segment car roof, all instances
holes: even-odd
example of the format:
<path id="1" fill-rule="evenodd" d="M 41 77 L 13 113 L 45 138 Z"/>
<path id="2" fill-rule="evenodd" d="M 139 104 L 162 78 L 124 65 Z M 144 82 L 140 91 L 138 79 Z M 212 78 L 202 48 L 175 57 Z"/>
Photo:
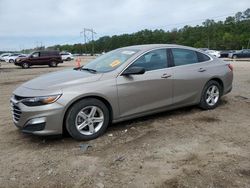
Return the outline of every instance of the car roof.
<path id="1" fill-rule="evenodd" d="M 144 45 L 138 45 L 123 47 L 119 49 L 125 49 L 123 50 L 127 49 L 130 50 L 128 49 L 133 50 L 133 49 L 136 50 L 145 51 L 157 48 L 182 48 L 196 50 L 201 51 L 195 48 L 185 46 L 181 45 L 173 44 L 146 44 Z"/>

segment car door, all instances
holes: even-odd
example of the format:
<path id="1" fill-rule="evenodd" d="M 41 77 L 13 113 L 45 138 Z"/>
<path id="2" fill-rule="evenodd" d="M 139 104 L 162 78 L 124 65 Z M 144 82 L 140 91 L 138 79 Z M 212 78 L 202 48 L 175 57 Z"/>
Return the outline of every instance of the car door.
<path id="1" fill-rule="evenodd" d="M 44 51 L 40 53 L 40 59 L 39 64 L 42 65 L 48 65 L 49 64 L 51 60 L 52 54 L 46 51 Z"/>
<path id="2" fill-rule="evenodd" d="M 247 56 L 245 57 L 249 58 L 250 56 L 250 50 L 247 50 Z"/>
<path id="3" fill-rule="evenodd" d="M 31 65 L 39 65 L 40 56 L 40 52 L 34 52 L 30 58 L 30 61 Z"/>
<path id="4" fill-rule="evenodd" d="M 167 56 L 167 49 L 159 49 L 157 50 L 153 50 L 143 55 L 128 67 L 141 67 L 145 68 L 146 72 L 140 75 L 118 76 L 117 79 L 118 101 L 120 110 L 120 118 L 124 117 L 131 116 L 145 112 L 149 112 L 152 110 L 156 110 L 161 108 L 166 107 L 172 104 L 172 74 L 171 69 L 168 69 Z"/>
<path id="5" fill-rule="evenodd" d="M 183 106 L 197 103 L 200 99 L 201 92 L 209 76 L 208 70 L 209 68 L 208 63 L 211 59 L 210 57 L 202 53 L 187 49 L 173 48 L 171 55 L 171 60 L 175 66 L 172 67 L 173 75 L 173 106 Z"/>

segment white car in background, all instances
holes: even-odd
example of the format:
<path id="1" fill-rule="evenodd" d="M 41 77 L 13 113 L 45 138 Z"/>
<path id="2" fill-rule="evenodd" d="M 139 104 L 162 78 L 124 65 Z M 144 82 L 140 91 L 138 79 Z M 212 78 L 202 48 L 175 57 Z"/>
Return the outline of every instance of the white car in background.
<path id="1" fill-rule="evenodd" d="M 6 58 L 12 54 L 10 53 L 4 53 L 0 55 L 0 61 L 5 61 Z"/>
<path id="2" fill-rule="evenodd" d="M 67 52 L 61 52 L 60 54 L 62 58 L 63 61 L 70 61 L 74 59 L 74 57 L 71 53 Z"/>
<path id="3" fill-rule="evenodd" d="M 27 57 L 26 56 L 25 54 L 13 53 L 15 54 L 11 54 L 11 55 L 6 57 L 5 60 L 7 63 L 14 63 L 17 58 Z"/>
<path id="4" fill-rule="evenodd" d="M 220 51 L 212 50 L 206 50 L 205 52 L 218 58 L 220 57 Z"/>

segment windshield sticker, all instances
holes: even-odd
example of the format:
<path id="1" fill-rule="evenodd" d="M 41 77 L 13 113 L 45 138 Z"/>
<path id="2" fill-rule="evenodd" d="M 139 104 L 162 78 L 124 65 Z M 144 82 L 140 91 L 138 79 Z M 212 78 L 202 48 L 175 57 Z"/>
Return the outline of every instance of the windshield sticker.
<path id="1" fill-rule="evenodd" d="M 131 55 L 135 53 L 134 51 L 123 51 L 122 54 L 129 55 Z"/>
<path id="2" fill-rule="evenodd" d="M 118 66 L 118 65 L 122 63 L 118 60 L 116 60 L 114 61 L 109 65 L 112 67 Z"/>

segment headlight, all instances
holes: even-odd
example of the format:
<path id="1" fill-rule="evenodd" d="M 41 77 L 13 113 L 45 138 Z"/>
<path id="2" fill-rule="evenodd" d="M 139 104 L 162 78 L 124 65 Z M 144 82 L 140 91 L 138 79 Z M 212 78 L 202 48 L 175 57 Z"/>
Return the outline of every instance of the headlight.
<path id="1" fill-rule="evenodd" d="M 37 106 L 50 104 L 56 102 L 61 96 L 61 94 L 59 95 L 45 96 L 41 97 L 37 97 L 27 98 L 22 100 L 22 103 L 27 106 Z"/>

